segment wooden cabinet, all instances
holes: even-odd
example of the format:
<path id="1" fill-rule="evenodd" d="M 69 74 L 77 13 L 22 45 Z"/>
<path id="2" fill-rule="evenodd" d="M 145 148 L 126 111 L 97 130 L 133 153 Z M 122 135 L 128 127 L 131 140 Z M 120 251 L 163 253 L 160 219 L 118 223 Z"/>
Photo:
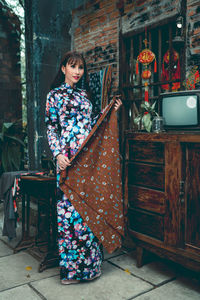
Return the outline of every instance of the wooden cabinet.
<path id="1" fill-rule="evenodd" d="M 125 135 L 126 144 L 125 165 L 125 203 L 127 204 L 128 226 L 129 232 L 135 241 L 137 246 L 137 266 L 143 265 L 143 255 L 145 249 L 166 258 L 170 259 L 196 271 L 200 271 L 200 133 L 163 133 L 159 134 L 149 133 L 135 133 L 128 130 Z"/>

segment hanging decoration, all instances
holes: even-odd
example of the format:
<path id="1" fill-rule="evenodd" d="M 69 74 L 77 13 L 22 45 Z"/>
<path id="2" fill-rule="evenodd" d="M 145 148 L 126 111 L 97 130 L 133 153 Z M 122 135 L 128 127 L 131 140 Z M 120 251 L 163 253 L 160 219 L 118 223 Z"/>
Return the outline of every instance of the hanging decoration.
<path id="1" fill-rule="evenodd" d="M 198 68 L 198 66 L 192 66 L 190 70 L 187 72 L 185 82 L 184 80 L 183 84 L 187 91 L 188 90 L 192 90 L 196 88 L 196 83 L 197 85 L 200 81 L 200 74 Z"/>
<path id="2" fill-rule="evenodd" d="M 149 66 L 154 60 L 154 72 L 157 72 L 157 63 L 155 55 L 151 50 L 147 48 L 148 41 L 147 38 L 147 31 L 145 27 L 145 37 L 144 41 L 143 41 L 145 45 L 145 49 L 140 52 L 137 58 L 136 67 L 136 74 L 139 74 L 139 62 L 142 64 L 143 68 L 143 70 L 141 76 L 144 81 L 145 91 L 145 101 L 149 102 L 149 98 L 148 85 L 149 85 L 148 80 L 150 79 L 151 75 L 151 69 L 150 71 Z"/>
<path id="3" fill-rule="evenodd" d="M 174 80 L 180 79 L 180 62 L 179 53 L 173 49 L 172 48 L 171 55 L 171 65 L 172 70 L 171 79 Z M 170 77 L 170 53 L 169 48 L 164 55 L 162 65 L 162 69 L 161 80 L 164 81 L 169 81 Z M 172 91 L 178 91 L 180 88 L 180 83 L 179 81 L 177 82 L 172 83 Z M 164 91 L 169 91 L 170 89 L 170 85 L 168 84 L 165 84 L 161 86 Z"/>

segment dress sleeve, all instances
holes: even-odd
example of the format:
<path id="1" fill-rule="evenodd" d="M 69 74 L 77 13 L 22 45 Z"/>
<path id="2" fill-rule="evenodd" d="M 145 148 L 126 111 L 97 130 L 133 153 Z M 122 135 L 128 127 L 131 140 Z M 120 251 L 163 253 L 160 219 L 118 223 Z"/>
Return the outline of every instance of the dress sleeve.
<path id="1" fill-rule="evenodd" d="M 45 115 L 45 121 L 47 128 L 47 136 L 49 145 L 54 157 L 56 157 L 59 153 L 63 152 L 61 151 L 60 142 L 60 137 L 59 124 L 58 111 L 56 106 L 55 103 L 56 102 L 53 94 L 50 92 L 47 96 L 46 106 Z"/>

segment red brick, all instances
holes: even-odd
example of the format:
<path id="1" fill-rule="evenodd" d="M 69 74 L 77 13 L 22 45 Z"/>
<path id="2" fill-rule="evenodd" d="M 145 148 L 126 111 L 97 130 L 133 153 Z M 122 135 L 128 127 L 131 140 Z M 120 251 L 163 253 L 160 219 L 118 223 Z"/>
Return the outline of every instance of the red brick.
<path id="1" fill-rule="evenodd" d="M 118 18 L 119 18 L 120 14 L 119 15 L 119 11 L 114 11 L 109 15 L 109 19 L 112 20 Z"/>
<path id="2" fill-rule="evenodd" d="M 77 27 L 79 28 L 76 28 L 75 33 L 76 36 L 80 34 L 82 30 L 81 31 L 81 27 Z"/>
<path id="3" fill-rule="evenodd" d="M 89 0 L 91 1 L 87 1 L 85 8 L 87 9 L 92 7 L 96 4 L 100 2 L 100 0 Z"/>
<path id="4" fill-rule="evenodd" d="M 116 2 L 112 4 L 107 7 L 106 8 L 106 13 L 109 14 L 114 11 L 116 11 L 117 7 L 116 9 Z"/>
<path id="5" fill-rule="evenodd" d="M 92 19 L 96 19 L 102 16 L 107 15 L 107 13 L 106 9 L 102 9 L 98 10 L 92 13 L 91 16 Z"/>
<path id="6" fill-rule="evenodd" d="M 89 23 L 90 28 L 93 30 L 95 29 L 93 28 L 99 25 L 99 20 L 97 19 L 93 20 Z"/>
<path id="7" fill-rule="evenodd" d="M 103 0 L 105 1 L 100 1 L 100 8 L 102 8 L 108 5 L 111 1 L 107 0 Z M 115 1 L 114 0 L 114 2 L 115 2 Z"/>
<path id="8" fill-rule="evenodd" d="M 126 13 L 127 13 L 134 9 L 135 6 L 134 3 L 133 3 L 126 5 L 124 11 Z"/>
<path id="9" fill-rule="evenodd" d="M 91 17 L 87 15 L 81 17 L 79 22 L 81 26 L 86 24 L 90 21 Z"/>
<path id="10" fill-rule="evenodd" d="M 106 23 L 104 22 L 108 21 L 107 15 L 105 15 L 99 18 L 99 23 Z"/>

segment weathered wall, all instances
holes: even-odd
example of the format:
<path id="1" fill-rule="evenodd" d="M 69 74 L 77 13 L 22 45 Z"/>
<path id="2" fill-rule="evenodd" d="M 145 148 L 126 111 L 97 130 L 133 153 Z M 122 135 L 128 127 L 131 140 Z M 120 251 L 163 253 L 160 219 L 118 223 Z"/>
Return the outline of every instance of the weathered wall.
<path id="1" fill-rule="evenodd" d="M 200 66 L 200 1 L 191 0 L 187 0 L 187 25 L 188 39 L 187 58 L 187 62 L 188 66 L 192 65 L 196 65 Z"/>
<path id="2" fill-rule="evenodd" d="M 21 88 L 20 65 L 20 24 L 18 19 L 16 15 L 10 11 L 3 1 L 0 1 L 0 17 L 1 21 L 0 28 L 0 107 L 1 105 L 0 114 L 0 127 L 3 122 L 13 122 L 22 118 L 22 107 Z"/>
<path id="3" fill-rule="evenodd" d="M 41 165 L 41 156 L 44 151 L 51 155 L 47 141 L 46 132 L 46 127 L 44 121 L 45 113 L 46 96 L 49 91 L 51 82 L 56 74 L 60 63 L 61 57 L 65 51 L 69 51 L 71 48 L 71 36 L 70 32 L 71 24 L 71 14 L 72 8 L 79 6 L 86 1 L 82 0 L 69 1 L 63 0 L 52 1 L 46 0 L 25 0 L 25 17 L 26 39 L 26 57 L 27 93 L 27 97 L 28 103 L 27 107 L 28 125 L 29 169 L 40 169 Z"/>
<path id="4" fill-rule="evenodd" d="M 122 32 L 123 34 L 136 29 L 140 28 L 144 28 L 144 23 L 146 27 L 156 22 L 157 23 L 165 18 L 167 18 L 177 14 L 177 13 L 180 9 L 180 2 L 182 1 L 176 0 L 138 0 L 134 1 L 125 1 L 127 2 L 131 2 L 131 4 L 126 4 L 124 8 L 125 15 L 123 16 L 122 21 Z"/>
<path id="5" fill-rule="evenodd" d="M 73 11 L 72 20 L 73 46 L 76 49 L 84 52 L 88 66 L 89 71 L 97 70 L 108 64 L 113 64 L 114 68 L 113 81 L 113 88 L 117 88 L 119 81 L 119 32 L 126 34 L 156 23 L 158 24 L 162 20 L 176 15 L 184 10 L 185 3 L 187 9 L 186 18 L 187 54 L 187 59 L 186 66 L 189 67 L 195 64 L 200 66 L 200 21 L 199 17 L 200 11 L 200 1 L 184 0 L 123 0 L 105 0 L 101 1 L 97 0 L 89 0 L 87 4 Z"/>

